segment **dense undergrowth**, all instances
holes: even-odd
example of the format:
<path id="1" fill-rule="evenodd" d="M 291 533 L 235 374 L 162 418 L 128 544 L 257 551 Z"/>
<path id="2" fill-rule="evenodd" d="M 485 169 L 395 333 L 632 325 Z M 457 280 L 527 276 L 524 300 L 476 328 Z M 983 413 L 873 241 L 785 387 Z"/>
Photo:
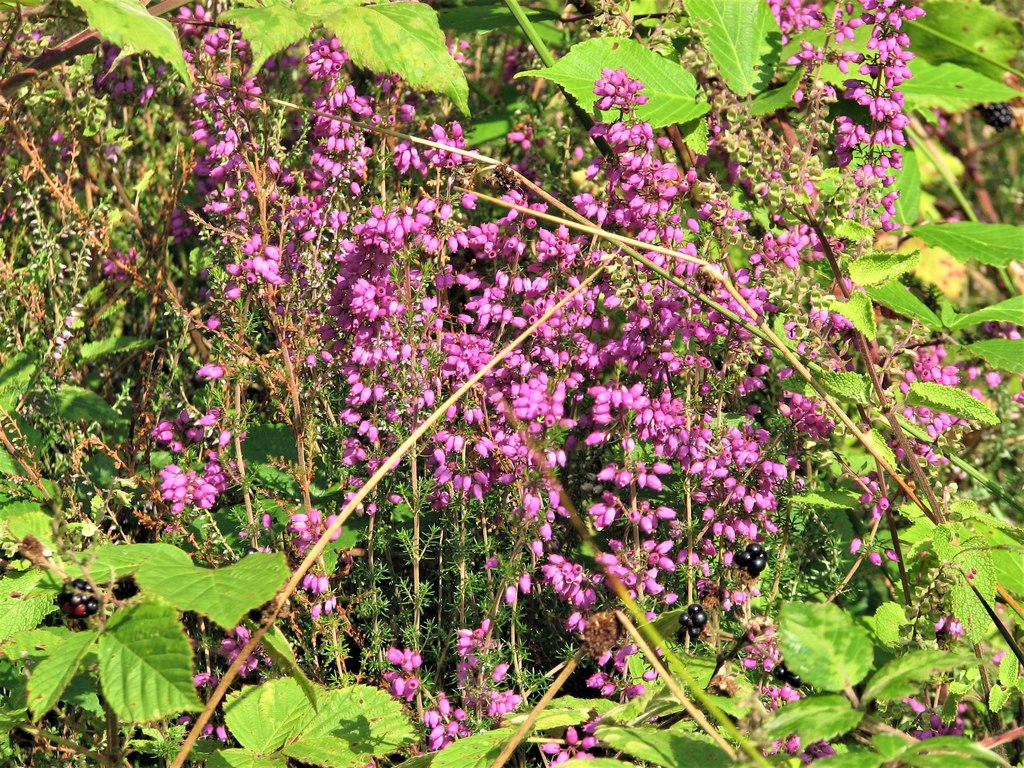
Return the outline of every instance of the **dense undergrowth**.
<path id="1" fill-rule="evenodd" d="M 0 763 L 14 765 L 403 766 L 779 764 L 961 766 L 1018 764 L 1024 751 L 1022 485 L 1024 318 L 1021 25 L 1012 2 L 965 0 L 671 0 L 361 4 L 344 0 L 143 6 L 130 0 L 0 3 L 0 547 Z"/>

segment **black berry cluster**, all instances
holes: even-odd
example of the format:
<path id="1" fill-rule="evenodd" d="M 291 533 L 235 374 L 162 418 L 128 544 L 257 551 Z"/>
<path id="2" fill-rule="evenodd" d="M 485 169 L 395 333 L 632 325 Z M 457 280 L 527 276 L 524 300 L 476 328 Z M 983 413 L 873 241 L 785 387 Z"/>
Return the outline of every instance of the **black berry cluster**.
<path id="1" fill-rule="evenodd" d="M 139 588 L 133 576 L 129 575 L 120 578 L 115 583 L 111 591 L 114 597 L 119 600 L 126 600 L 138 594 Z"/>
<path id="2" fill-rule="evenodd" d="M 997 131 L 1002 131 L 1011 125 L 1013 120 L 1013 115 L 1009 104 L 1005 102 L 985 104 L 979 108 L 981 115 L 986 123 Z"/>
<path id="3" fill-rule="evenodd" d="M 775 679 L 794 688 L 799 688 L 802 682 L 800 677 L 788 670 L 784 662 L 780 662 L 772 669 L 772 674 Z"/>
<path id="4" fill-rule="evenodd" d="M 734 555 L 733 561 L 736 566 L 745 570 L 753 577 L 758 577 L 765 569 L 767 562 L 767 557 L 762 545 L 752 543 L 747 545 L 746 549 Z"/>
<path id="5" fill-rule="evenodd" d="M 76 579 L 57 596 L 57 604 L 65 615 L 74 618 L 81 618 L 94 615 L 99 610 L 99 601 L 94 593 L 94 589 L 91 584 L 83 579 Z"/>
<path id="6" fill-rule="evenodd" d="M 698 638 L 708 621 L 708 617 L 702 606 L 698 604 L 692 604 L 688 606 L 686 613 L 680 618 L 680 636 L 685 629 L 690 638 L 694 640 Z"/>

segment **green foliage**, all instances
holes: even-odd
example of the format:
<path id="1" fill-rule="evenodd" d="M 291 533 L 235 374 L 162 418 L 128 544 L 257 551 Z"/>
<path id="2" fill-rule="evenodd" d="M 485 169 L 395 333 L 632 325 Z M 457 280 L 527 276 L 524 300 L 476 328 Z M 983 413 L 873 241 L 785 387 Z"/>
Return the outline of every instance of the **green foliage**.
<path id="1" fill-rule="evenodd" d="M 913 77 L 902 87 L 908 106 L 921 110 L 939 108 L 953 112 L 962 111 L 979 104 L 1004 101 L 1015 98 L 1018 94 L 1016 90 L 965 67 L 950 63 L 933 66 L 922 60 L 911 63 Z"/>
<path id="2" fill-rule="evenodd" d="M 34 669 L 28 685 L 28 706 L 34 720 L 38 720 L 54 706 L 71 681 L 85 657 L 93 648 L 97 639 L 97 632 L 87 630 L 67 635 L 56 646 L 49 649 L 49 654 Z"/>
<path id="3" fill-rule="evenodd" d="M 846 302 L 835 300 L 830 307 L 831 311 L 842 315 L 852 322 L 855 328 L 869 339 L 874 339 L 877 334 L 877 329 L 874 316 L 874 309 L 870 298 L 865 294 L 859 291 L 851 294 Z"/>
<path id="4" fill-rule="evenodd" d="M 781 739 L 793 734 L 798 734 L 809 743 L 820 740 L 826 740 L 847 732 L 856 727 L 864 717 L 864 713 L 854 709 L 849 700 L 843 696 L 832 694 L 824 694 L 805 697 L 781 709 L 767 724 L 767 732 L 770 738 Z"/>
<path id="5" fill-rule="evenodd" d="M 650 100 L 636 109 L 637 117 L 650 123 L 655 128 L 692 121 L 706 113 L 710 107 L 698 94 L 697 83 L 693 76 L 683 68 L 635 41 L 625 38 L 595 38 L 575 45 L 552 67 L 518 73 L 517 77 L 541 77 L 552 80 L 567 91 L 583 109 L 591 111 L 597 99 L 594 90 L 594 83 L 604 69 L 625 69 L 631 77 L 641 80 L 645 86 L 644 93 Z"/>
<path id="6" fill-rule="evenodd" d="M 1016 296 L 970 313 L 958 316 L 949 326 L 950 330 L 956 331 L 986 322 L 1007 323 L 1014 325 L 1024 325 L 1024 296 Z"/>
<path id="7" fill-rule="evenodd" d="M 905 286 L 897 280 L 890 280 L 882 285 L 875 287 L 868 287 L 865 291 L 872 300 L 900 314 L 917 321 L 930 330 L 940 330 L 944 327 L 941 319 L 926 305 Z"/>
<path id="8" fill-rule="evenodd" d="M 247 612 L 270 600 L 282 585 L 289 574 L 283 554 L 252 554 L 235 564 L 216 569 L 197 568 L 189 562 L 174 563 L 149 561 L 140 568 L 137 579 L 143 589 L 162 598 L 180 610 L 191 610 L 209 617 L 225 629 L 233 628 Z"/>
<path id="9" fill-rule="evenodd" d="M 1006 267 L 1011 261 L 1024 259 L 1024 227 L 1007 224 L 996 224 L 965 222 L 956 222 L 941 224 L 930 224 L 914 227 L 909 234 L 920 238 L 930 245 L 945 249 L 955 258 L 962 262 L 976 261 L 980 263 L 998 267 Z"/>
<path id="10" fill-rule="evenodd" d="M 89 25 L 97 30 L 100 35 L 124 49 L 151 53 L 171 65 L 185 84 L 191 83 L 176 31 L 170 23 L 152 15 L 141 5 L 130 0 L 71 0 L 75 5 L 85 12 Z"/>
<path id="11" fill-rule="evenodd" d="M 1020 25 L 991 5 L 972 0 L 928 0 L 927 17 L 915 22 L 914 50 L 917 56 L 933 64 L 951 62 L 982 73 L 993 79 L 999 79 L 1019 53 L 1022 41 Z"/>
<path id="12" fill-rule="evenodd" d="M 677 732 L 642 726 L 603 726 L 598 729 L 596 735 L 611 747 L 648 763 L 666 768 L 682 765 L 695 764 L 710 766 L 725 766 L 733 764 L 731 758 L 718 746 L 706 739 L 697 737 L 689 733 Z"/>
<path id="13" fill-rule="evenodd" d="M 911 385 L 906 401 L 908 405 L 925 407 L 969 420 L 992 426 L 1000 423 L 997 415 L 985 404 L 957 388 L 932 382 L 915 382 Z"/>
<path id="14" fill-rule="evenodd" d="M 868 680 L 862 698 L 864 702 L 876 701 L 881 702 L 898 701 L 920 689 L 921 684 L 930 680 L 935 673 L 954 669 L 970 664 L 970 658 L 953 653 L 927 649 L 909 652 L 905 655 L 895 659 L 882 667 Z"/>
<path id="15" fill-rule="evenodd" d="M 789 603 L 782 608 L 780 617 L 779 646 L 788 667 L 798 673 L 809 684 L 827 691 L 841 691 L 860 682 L 872 668 L 872 646 L 864 629 L 856 624 L 851 617 L 833 604 Z"/>
<path id="16" fill-rule="evenodd" d="M 770 83 L 781 47 L 778 26 L 767 4 L 745 0 L 690 0 L 686 4 L 686 11 L 699 30 L 703 41 L 729 88 L 740 96 L 748 96 L 761 91 Z"/>
<path id="17" fill-rule="evenodd" d="M 148 722 L 177 713 L 201 709 L 192 679 L 192 650 L 174 609 L 162 601 L 146 600 L 126 609 L 113 617 L 99 640 L 100 677 L 104 698 L 119 717 L 128 722 Z"/>
<path id="18" fill-rule="evenodd" d="M 912 270 L 918 262 L 919 255 L 917 251 L 906 253 L 883 251 L 873 251 L 859 257 L 848 266 L 851 279 L 856 283 L 867 286 L 872 286 L 890 281 Z"/>
<path id="19" fill-rule="evenodd" d="M 988 339 L 969 344 L 964 347 L 970 352 L 982 358 L 997 369 L 1015 373 L 1024 373 L 1024 340 L 1016 339 Z"/>

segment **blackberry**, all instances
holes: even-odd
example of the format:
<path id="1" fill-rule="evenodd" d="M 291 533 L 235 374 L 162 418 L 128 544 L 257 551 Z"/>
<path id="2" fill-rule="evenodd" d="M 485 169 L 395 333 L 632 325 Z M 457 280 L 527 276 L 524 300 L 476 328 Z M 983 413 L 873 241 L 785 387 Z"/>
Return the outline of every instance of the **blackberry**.
<path id="1" fill-rule="evenodd" d="M 752 577 L 756 578 L 763 572 L 767 564 L 767 555 L 762 545 L 753 543 L 747 545 L 743 551 L 738 552 L 733 555 L 733 562 L 735 566 L 744 570 Z"/>
<path id="2" fill-rule="evenodd" d="M 983 105 L 979 109 L 980 113 L 985 123 L 993 128 L 997 131 L 1003 131 L 1013 123 L 1013 115 L 1009 104 L 1005 102 L 999 102 Z"/>
<path id="3" fill-rule="evenodd" d="M 761 554 L 752 558 L 748 567 L 747 570 L 751 576 L 756 577 L 760 575 L 766 567 L 767 561 L 765 555 Z"/>
<path id="4" fill-rule="evenodd" d="M 126 600 L 138 594 L 139 590 L 138 585 L 133 576 L 127 575 L 117 580 L 112 589 L 112 593 L 115 598 L 119 600 Z"/>
<path id="5" fill-rule="evenodd" d="M 57 597 L 57 604 L 65 615 L 74 618 L 82 618 L 93 615 L 99 611 L 99 601 L 95 595 L 93 586 L 87 581 L 83 579 L 76 579 L 69 585 L 65 585 L 64 589 Z"/>
<path id="6" fill-rule="evenodd" d="M 745 570 L 748 568 L 751 560 L 751 556 L 747 549 L 734 554 L 733 561 L 735 565 Z"/>
<path id="7" fill-rule="evenodd" d="M 687 616 L 692 626 L 701 629 L 707 624 L 708 618 L 706 613 L 701 605 L 697 604 L 691 604 L 687 610 Z"/>
<path id="8" fill-rule="evenodd" d="M 801 677 L 791 672 L 786 666 L 784 662 L 779 662 L 772 670 L 772 674 L 774 678 L 784 684 L 788 684 L 791 688 L 798 688 L 802 683 Z"/>

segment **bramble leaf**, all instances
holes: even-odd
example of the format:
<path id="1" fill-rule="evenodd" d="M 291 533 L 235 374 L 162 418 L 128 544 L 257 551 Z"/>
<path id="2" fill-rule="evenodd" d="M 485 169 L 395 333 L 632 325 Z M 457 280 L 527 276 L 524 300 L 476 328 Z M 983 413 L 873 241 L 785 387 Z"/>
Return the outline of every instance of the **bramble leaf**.
<path id="1" fill-rule="evenodd" d="M 1018 339 L 989 339 L 966 345 L 965 349 L 983 358 L 995 368 L 1014 373 L 1024 373 L 1024 340 Z"/>
<path id="2" fill-rule="evenodd" d="M 162 602 L 147 600 L 114 614 L 100 638 L 98 655 L 100 659 L 100 679 L 104 696 L 121 720 L 137 723 L 156 720 L 179 712 L 200 710 L 202 706 L 197 698 L 193 681 L 192 650 L 174 608 Z"/>
<path id="3" fill-rule="evenodd" d="M 1009 100 L 1017 97 L 1020 92 L 975 71 L 949 62 L 934 66 L 918 59 L 908 63 L 914 76 L 901 85 L 908 108 L 922 110 L 941 108 L 949 112 L 959 112 L 979 104 Z"/>
<path id="4" fill-rule="evenodd" d="M 921 684 L 928 681 L 934 673 L 955 669 L 965 664 L 965 657 L 953 652 L 924 649 L 910 652 L 886 664 L 869 679 L 862 700 L 865 704 L 870 701 L 890 702 L 900 700 L 904 697 L 921 690 Z"/>
<path id="5" fill-rule="evenodd" d="M 267 681 L 257 686 L 248 686 L 240 691 L 228 696 L 225 705 L 225 721 L 233 736 L 245 747 L 261 754 L 272 752 L 282 747 L 289 737 L 293 736 L 308 717 L 310 705 L 300 686 L 290 678 L 280 678 Z"/>
<path id="6" fill-rule="evenodd" d="M 808 696 L 779 708 L 765 726 L 767 734 L 773 739 L 781 739 L 793 734 L 799 734 L 803 743 L 811 743 L 844 734 L 856 727 L 864 716 L 863 712 L 855 710 L 845 697 L 833 694 Z"/>
<path id="7" fill-rule="evenodd" d="M 90 630 L 71 633 L 51 649 L 49 655 L 36 665 L 28 682 L 28 706 L 34 720 L 38 720 L 52 708 L 74 676 L 81 662 L 92 648 L 97 638 L 97 632 Z"/>
<path id="8" fill-rule="evenodd" d="M 688 733 L 678 733 L 649 726 L 599 726 L 596 733 L 600 741 L 639 760 L 668 768 L 684 765 L 724 766 L 733 765 L 732 759 L 717 745 Z"/>
<path id="9" fill-rule="evenodd" d="M 181 611 L 193 611 L 207 616 L 225 629 L 232 629 L 247 612 L 270 600 L 288 577 L 289 573 L 283 554 L 254 553 L 229 566 L 213 569 L 194 567 L 191 562 L 172 563 L 148 561 L 141 566 L 136 577 L 139 584 L 143 589 L 162 598 Z"/>
<path id="10" fill-rule="evenodd" d="M 861 681 L 873 666 L 873 649 L 865 630 L 856 624 L 850 616 L 833 604 L 789 603 L 782 607 L 780 619 L 779 646 L 788 667 L 811 685 L 829 691 L 840 691 Z"/>
<path id="11" fill-rule="evenodd" d="M 142 4 L 131 0 L 72 0 L 86 15 L 89 25 L 103 37 L 122 48 L 150 53 L 170 64 L 187 85 L 191 83 L 178 37 L 175 28 L 167 21 L 150 14 Z"/>
<path id="12" fill-rule="evenodd" d="M 649 122 L 653 128 L 691 121 L 705 114 L 710 106 L 702 100 L 698 101 L 697 81 L 687 70 L 636 41 L 626 38 L 593 38 L 577 44 L 552 67 L 518 73 L 517 77 L 541 77 L 552 80 L 566 90 L 584 110 L 591 111 L 597 99 L 593 88 L 603 69 L 625 69 L 631 77 L 645 83 L 643 93 L 650 101 L 636 109 L 637 118 Z"/>
<path id="13" fill-rule="evenodd" d="M 960 315 L 950 326 L 950 330 L 958 330 L 985 322 L 993 322 L 1008 323 L 1024 327 L 1024 295 L 1019 295 L 965 315 Z"/>
<path id="14" fill-rule="evenodd" d="M 943 329 L 943 324 L 940 318 L 905 286 L 897 280 L 892 280 L 880 286 L 865 288 L 865 292 L 876 302 L 888 308 L 905 316 L 916 320 L 930 330 L 939 331 Z"/>
<path id="15" fill-rule="evenodd" d="M 896 278 L 914 268 L 918 261 L 920 254 L 916 251 L 906 253 L 883 251 L 876 251 L 862 255 L 849 265 L 850 278 L 855 282 L 861 285 L 876 285 Z"/>

